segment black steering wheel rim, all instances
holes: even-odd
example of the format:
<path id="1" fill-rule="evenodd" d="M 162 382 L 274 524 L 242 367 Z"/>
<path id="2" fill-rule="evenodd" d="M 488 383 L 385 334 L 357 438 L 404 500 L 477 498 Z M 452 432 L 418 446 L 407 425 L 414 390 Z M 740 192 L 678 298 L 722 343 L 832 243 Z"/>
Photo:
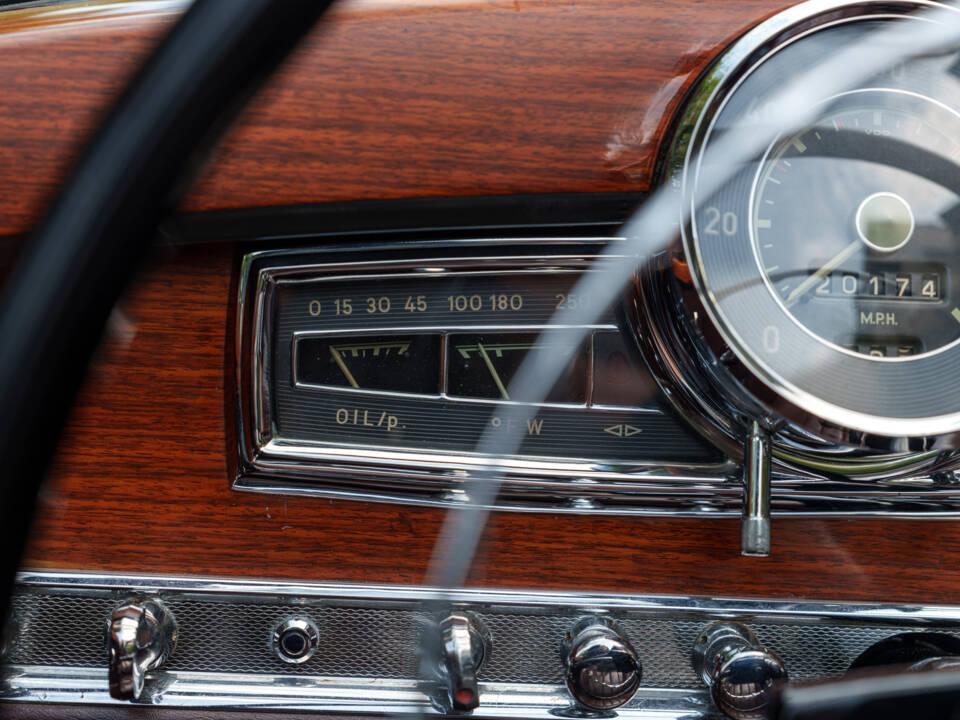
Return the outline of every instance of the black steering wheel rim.
<path id="1" fill-rule="evenodd" d="M 247 102 L 331 4 L 333 0 L 196 0 L 161 42 L 112 107 L 57 194 L 8 277 L 0 302 L 0 398 L 0 449 L 5 465 L 0 477 L 0 527 L 7 529 L 0 555 L 0 618 L 7 615 L 12 588 L 29 531 L 38 493 L 74 397 L 112 309 L 157 234 L 160 224 L 173 210 L 203 156 Z"/>

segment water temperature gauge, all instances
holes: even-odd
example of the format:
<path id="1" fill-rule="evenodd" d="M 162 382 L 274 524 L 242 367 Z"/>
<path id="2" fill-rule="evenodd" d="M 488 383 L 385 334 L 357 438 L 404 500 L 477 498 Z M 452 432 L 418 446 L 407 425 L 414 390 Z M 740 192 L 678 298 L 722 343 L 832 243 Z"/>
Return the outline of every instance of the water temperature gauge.
<path id="1" fill-rule="evenodd" d="M 509 388 L 526 355 L 535 348 L 550 351 L 550 346 L 544 347 L 537 333 L 486 333 L 482 334 L 450 335 L 448 341 L 448 357 L 449 369 L 448 392 L 451 396 L 486 398 L 505 400 L 522 400 L 514 389 L 515 397 L 511 397 Z M 587 398 L 587 387 L 589 348 L 587 343 L 581 343 L 562 377 L 545 399 L 549 402 L 583 405 Z"/>

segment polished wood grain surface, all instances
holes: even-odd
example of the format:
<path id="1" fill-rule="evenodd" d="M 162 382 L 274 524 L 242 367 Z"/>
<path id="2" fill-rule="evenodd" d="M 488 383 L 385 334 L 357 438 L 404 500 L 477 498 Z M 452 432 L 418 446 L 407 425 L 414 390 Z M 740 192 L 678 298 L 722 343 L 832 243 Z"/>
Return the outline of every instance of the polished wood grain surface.
<path id="1" fill-rule="evenodd" d="M 645 0 L 344 0 L 259 96 L 214 155 L 185 203 L 192 210 L 385 198 L 553 192 L 627 191 L 648 189 L 661 133 L 680 97 L 721 46 L 790 0 Z M 170 1 L 145 3 L 94 2 L 68 13 L 57 7 L 0 13 L 0 189 L 0 235 L 30 228 L 106 106 L 184 4 Z"/>
<path id="2" fill-rule="evenodd" d="M 233 249 L 222 246 L 186 246 L 157 259 L 112 318 L 109 331 L 70 420 L 46 490 L 25 564 L 29 567 L 111 572 L 191 574 L 373 583 L 423 583 L 433 547 L 440 537 L 443 514 L 436 509 L 255 494 L 230 490 L 227 463 L 232 414 L 224 408 L 226 370 Z M 472 585 L 651 593 L 947 603 L 960 603 L 960 523 L 943 521 L 804 520 L 775 519 L 771 558 L 741 558 L 737 519 L 679 519 L 575 516 L 544 513 L 496 513 L 492 517 L 469 581 Z"/>
<path id="3" fill-rule="evenodd" d="M 210 161 L 185 204 L 195 210 L 363 199 L 545 192 L 596 192 L 648 188 L 658 145 L 666 120 L 690 82 L 724 43 L 787 1 L 775 0 L 621 2 L 617 1 L 433 0 L 383 2 L 347 0 L 322 32 L 315 33 L 248 111 Z M 191 246 L 163 251 L 117 311 L 67 427 L 45 491 L 25 565 L 33 569 L 217 575 L 376 583 L 422 583 L 435 542 L 441 541 L 443 514 L 435 509 L 240 493 L 229 488 L 233 402 L 227 364 L 235 250 L 227 246 Z M 960 522 L 776 519 L 770 559 L 740 557 L 737 519 L 669 519 L 499 513 L 492 516 L 469 581 L 472 585 L 652 593 L 960 603 Z M 71 14 L 48 8 L 0 15 L 0 187 L 16 190 L 0 193 L 0 235 L 29 229 L 105 105 L 182 7 L 177 3 L 93 3 Z"/>

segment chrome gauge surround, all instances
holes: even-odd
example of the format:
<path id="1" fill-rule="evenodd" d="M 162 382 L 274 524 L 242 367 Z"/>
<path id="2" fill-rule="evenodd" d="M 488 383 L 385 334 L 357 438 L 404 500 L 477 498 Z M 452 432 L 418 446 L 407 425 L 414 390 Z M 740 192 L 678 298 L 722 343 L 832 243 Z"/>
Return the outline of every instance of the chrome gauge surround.
<path id="1" fill-rule="evenodd" d="M 822 31 L 854 33 L 867 26 L 853 24 L 911 17 L 912 12 L 945 6 L 931 2 L 825 2 L 813 0 L 774 16 L 734 43 L 700 81 L 679 117 L 663 171 L 693 218 L 683 225 L 678 245 L 652 259 L 640 272 L 629 312 L 636 328 L 637 339 L 657 379 L 680 412 L 704 434 L 733 457 L 740 458 L 747 429 L 755 420 L 774 435 L 773 455 L 780 468 L 822 476 L 893 480 L 921 475 L 935 476 L 960 464 L 956 452 L 960 413 L 952 411 L 901 417 L 855 410 L 825 400 L 837 397 L 835 393 L 815 394 L 798 387 L 758 358 L 756 337 L 744 342 L 742 324 L 731 323 L 707 277 L 697 231 L 702 215 L 697 205 L 697 184 L 705 149 L 723 113 L 733 106 L 742 111 L 749 99 L 762 107 L 763 98 L 751 95 L 750 79 L 772 71 L 777 54 Z M 923 356 L 904 362 L 881 363 L 818 340 L 797 321 L 787 322 L 795 332 L 845 361 L 901 371 L 931 359 Z M 753 192 L 762 165 L 743 168 L 750 196 L 749 214 L 753 216 Z M 751 255 L 752 272 L 767 281 Z M 750 222 L 749 245 L 754 251 L 755 230 Z M 950 353 L 924 353 L 944 360 Z M 768 293 L 771 307 L 780 301 Z M 779 304 L 785 318 L 794 319 Z"/>
<path id="2" fill-rule="evenodd" d="M 237 459 L 231 486 L 239 491 L 456 507 L 472 501 L 463 488 L 469 479 L 484 469 L 491 459 L 472 450 L 453 450 L 421 444 L 398 447 L 375 441 L 362 443 L 344 437 L 316 440 L 287 432 L 278 412 L 279 385 L 272 379 L 271 366 L 295 367 L 297 353 L 291 352 L 292 362 L 273 362 L 277 287 L 398 278 L 424 278 L 424 282 L 439 283 L 447 279 L 511 274 L 573 277 L 588 270 L 606 246 L 623 240 L 606 237 L 554 237 L 550 238 L 489 238 L 407 242 L 400 248 L 390 243 L 264 250 L 243 257 L 236 314 L 235 378 Z M 739 486 L 730 478 L 736 467 L 706 444 L 667 409 L 593 405 L 600 412 L 638 411 L 655 423 L 671 421 L 689 440 L 708 449 L 712 459 L 699 461 L 683 450 L 667 458 L 519 455 L 501 459 L 505 477 L 495 508 L 574 513 L 629 514 L 739 514 Z M 543 325 L 526 323 L 482 325 L 466 321 L 454 325 L 382 323 L 376 330 L 348 328 L 348 333 L 418 332 L 539 331 Z M 345 399 L 438 400 L 442 397 L 298 383 L 296 373 L 285 372 L 291 388 L 318 397 L 329 392 Z M 890 505 L 873 497 L 847 498 L 848 488 L 834 488 L 827 500 L 804 505 L 801 511 L 885 513 Z M 925 486 L 902 507 L 908 514 L 917 500 L 926 505 L 931 492 L 939 497 L 948 492 L 952 512 L 959 512 L 953 489 Z M 454 398 L 461 407 L 491 407 L 512 401 Z M 618 326 L 609 318 L 591 328 L 596 332 L 616 332 Z M 298 327 L 293 340 L 326 336 L 315 328 L 305 333 Z M 580 408 L 553 403 L 560 410 Z M 651 391 L 657 385 L 647 377 Z M 362 414 L 357 424 L 368 422 Z"/>
<path id="3" fill-rule="evenodd" d="M 286 435 L 275 420 L 268 363 L 271 340 L 261 321 L 270 315 L 271 288 L 275 279 L 297 280 L 403 272 L 413 269 L 436 276 L 517 269 L 527 272 L 584 271 L 608 245 L 623 242 L 615 237 L 581 237 L 465 239 L 398 243 L 333 244 L 251 252 L 243 258 L 237 291 L 234 376 L 236 450 L 230 480 L 236 491 L 450 507 L 460 506 L 472 500 L 462 488 L 490 459 L 471 452 L 449 452 L 302 441 Z M 577 514 L 625 514 L 705 517 L 741 515 L 743 494 L 736 464 L 725 459 L 711 464 L 698 463 L 685 451 L 666 461 L 605 462 L 589 458 L 552 458 L 515 456 L 504 462 L 504 481 L 494 506 L 498 509 Z M 774 478 L 771 510 L 775 516 L 960 517 L 960 491 L 957 484 L 930 476 L 904 483 L 865 484 L 833 478 L 811 482 L 809 473 L 795 472 Z M 342 396 L 365 397 L 367 392 L 339 390 Z M 320 385 L 309 392 L 324 392 Z M 681 375 L 696 377 L 692 370 Z"/>

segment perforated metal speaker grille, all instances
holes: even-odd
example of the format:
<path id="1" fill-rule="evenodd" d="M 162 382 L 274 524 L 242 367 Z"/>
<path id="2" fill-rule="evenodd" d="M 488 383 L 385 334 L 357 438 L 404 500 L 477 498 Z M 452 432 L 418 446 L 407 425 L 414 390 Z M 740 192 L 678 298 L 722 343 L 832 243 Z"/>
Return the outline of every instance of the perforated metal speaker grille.
<path id="1" fill-rule="evenodd" d="M 12 600 L 12 610 L 14 639 L 4 660 L 8 663 L 85 667 L 106 666 L 105 632 L 107 620 L 117 603 L 112 598 L 65 595 L 16 594 Z"/>
<path id="2" fill-rule="evenodd" d="M 178 647 L 166 666 L 170 671 L 192 671 L 396 679 L 416 677 L 418 664 L 416 637 L 427 615 L 409 607 L 366 607 L 310 601 L 256 602 L 249 599 L 212 599 L 177 596 L 164 598 L 179 623 Z M 14 641 L 4 662 L 13 664 L 85 667 L 106 667 L 105 634 L 107 619 L 120 598 L 113 596 L 23 592 L 14 597 Z M 481 674 L 481 680 L 514 683 L 559 683 L 562 679 L 561 643 L 577 615 L 562 610 L 557 613 L 506 611 L 477 608 L 475 614 L 487 625 L 493 640 L 493 650 Z M 874 642 L 912 628 L 834 622 L 749 622 L 762 642 L 781 655 L 793 679 L 838 675 L 845 671 L 854 658 Z M 639 653 L 644 669 L 644 687 L 685 689 L 702 687 L 690 666 L 689 653 L 697 634 L 711 621 L 686 615 L 679 617 L 619 617 L 617 621 Z M 309 617 L 318 625 L 321 639 L 317 655 L 301 665 L 284 664 L 273 655 L 268 641 L 276 624 L 291 616 Z"/>

